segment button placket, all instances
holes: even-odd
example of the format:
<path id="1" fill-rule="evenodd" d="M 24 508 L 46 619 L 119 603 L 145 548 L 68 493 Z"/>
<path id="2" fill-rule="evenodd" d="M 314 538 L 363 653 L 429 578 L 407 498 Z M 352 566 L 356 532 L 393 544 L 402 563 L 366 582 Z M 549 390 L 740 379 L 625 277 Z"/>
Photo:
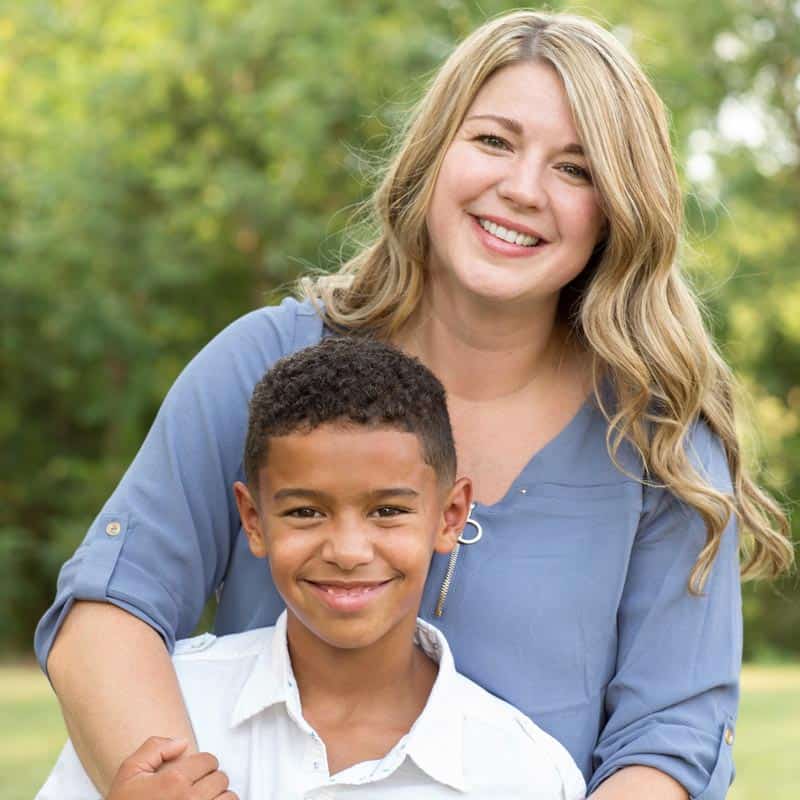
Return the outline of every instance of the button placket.
<path id="1" fill-rule="evenodd" d="M 325 746 L 318 734 L 312 730 L 309 735 L 306 747 L 303 766 L 307 772 L 319 774 L 327 771 L 327 760 Z"/>

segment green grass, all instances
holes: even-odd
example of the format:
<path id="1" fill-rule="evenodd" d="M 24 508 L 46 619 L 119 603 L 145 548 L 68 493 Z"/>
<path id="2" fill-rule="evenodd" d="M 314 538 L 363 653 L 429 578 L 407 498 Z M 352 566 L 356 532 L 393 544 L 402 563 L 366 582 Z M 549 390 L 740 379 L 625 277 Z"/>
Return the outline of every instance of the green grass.
<path id="1" fill-rule="evenodd" d="M 734 751 L 737 776 L 728 796 L 729 800 L 796 800 L 800 795 L 800 673 L 800 665 L 781 666 L 751 666 L 744 669 L 742 677 L 742 699 Z"/>
<path id="2" fill-rule="evenodd" d="M 793 666 L 751 666 L 744 669 L 742 705 L 734 750 L 737 767 L 737 778 L 727 800 L 797 800 L 800 793 L 800 664 Z M 67 736 L 55 698 L 42 674 L 34 666 L 0 666 L 0 799 L 5 800 L 31 800 L 42 783 Z"/>
<path id="3" fill-rule="evenodd" d="M 0 666 L 0 796 L 5 800 L 31 800 L 43 782 L 66 738 L 65 729 L 55 697 L 42 673 L 34 666 Z"/>

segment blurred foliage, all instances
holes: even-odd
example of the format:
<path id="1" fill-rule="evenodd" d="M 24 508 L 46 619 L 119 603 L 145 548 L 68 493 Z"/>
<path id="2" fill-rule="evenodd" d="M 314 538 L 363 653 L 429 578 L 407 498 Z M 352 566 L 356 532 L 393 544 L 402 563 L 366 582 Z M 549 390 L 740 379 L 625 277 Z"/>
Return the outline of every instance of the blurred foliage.
<path id="1" fill-rule="evenodd" d="M 0 444 L 0 642 L 27 649 L 34 624 L 50 600 L 59 564 L 71 553 L 138 446 L 166 390 L 184 363 L 217 331 L 241 313 L 265 302 L 308 266 L 336 264 L 352 206 L 368 194 L 373 166 L 432 72 L 456 42 L 482 20 L 512 6 L 492 0 L 407 3 L 396 0 L 224 0 L 120 3 L 103 0 L 31 0 L 0 3 L 0 210 L 0 338 Z M 722 347 L 751 394 L 750 451 L 769 466 L 762 479 L 785 498 L 800 497 L 800 225 L 800 3 L 783 0 L 676 0 L 642 3 L 601 0 L 577 10 L 609 24 L 641 59 L 672 112 L 675 145 L 685 179 L 692 248 L 687 255 Z M 794 578 L 747 589 L 747 654 L 758 656 L 800 650 L 800 605 Z"/>

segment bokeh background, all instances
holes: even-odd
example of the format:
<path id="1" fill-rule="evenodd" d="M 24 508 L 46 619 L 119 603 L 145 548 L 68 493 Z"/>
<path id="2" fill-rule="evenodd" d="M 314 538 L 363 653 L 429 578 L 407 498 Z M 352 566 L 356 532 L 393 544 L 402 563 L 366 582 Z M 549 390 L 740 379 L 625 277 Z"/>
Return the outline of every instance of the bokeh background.
<path id="1" fill-rule="evenodd" d="M 181 368 L 208 339 L 240 314 L 281 297 L 296 276 L 313 267 L 333 268 L 354 247 L 353 210 L 367 196 L 393 132 L 455 42 L 486 18 L 514 6 L 495 0 L 205 0 L 114 2 L 107 0 L 19 0 L 0 3 L 0 536 L 0 650 L 6 658 L 29 657 L 33 627 L 51 599 L 59 566 L 75 547 L 142 440 L 161 399 Z M 708 309 L 708 320 L 748 394 L 743 429 L 749 453 L 763 480 L 791 509 L 800 489 L 800 0 L 600 0 L 568 7 L 606 24 L 639 57 L 671 111 L 673 138 L 685 188 L 689 243 L 685 260 Z M 777 702 L 800 729 L 800 681 L 791 664 L 800 664 L 800 590 L 795 576 L 770 585 L 747 585 L 745 658 L 759 664 L 761 685 L 771 688 L 771 663 L 795 693 Z M 774 787 L 760 796 L 780 797 Z"/>

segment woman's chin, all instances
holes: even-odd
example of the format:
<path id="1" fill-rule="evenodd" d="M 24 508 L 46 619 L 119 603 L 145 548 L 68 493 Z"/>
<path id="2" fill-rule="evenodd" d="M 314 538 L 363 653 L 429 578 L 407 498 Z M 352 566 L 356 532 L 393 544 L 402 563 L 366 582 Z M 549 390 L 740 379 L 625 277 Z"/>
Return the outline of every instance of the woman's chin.
<path id="1" fill-rule="evenodd" d="M 448 305 L 457 307 L 490 308 L 497 307 L 498 313 L 507 313 L 516 306 L 534 307 L 558 302 L 558 289 L 553 289 L 531 280 L 533 276 L 530 270 L 525 270 L 499 267 L 495 265 L 475 264 L 471 269 L 461 270 L 457 274 L 453 271 L 439 273 L 440 281 L 435 270 L 431 272 L 431 287 L 433 297 L 440 296 Z"/>
<path id="2" fill-rule="evenodd" d="M 529 286 L 522 285 L 517 281 L 504 281 L 495 274 L 491 279 L 476 280 L 463 287 L 465 295 L 469 296 L 472 303 L 489 307 L 497 306 L 499 311 L 508 312 L 509 308 L 518 305 L 536 306 L 549 299 Z M 557 299 L 557 292 L 552 298 L 554 303 Z"/>

